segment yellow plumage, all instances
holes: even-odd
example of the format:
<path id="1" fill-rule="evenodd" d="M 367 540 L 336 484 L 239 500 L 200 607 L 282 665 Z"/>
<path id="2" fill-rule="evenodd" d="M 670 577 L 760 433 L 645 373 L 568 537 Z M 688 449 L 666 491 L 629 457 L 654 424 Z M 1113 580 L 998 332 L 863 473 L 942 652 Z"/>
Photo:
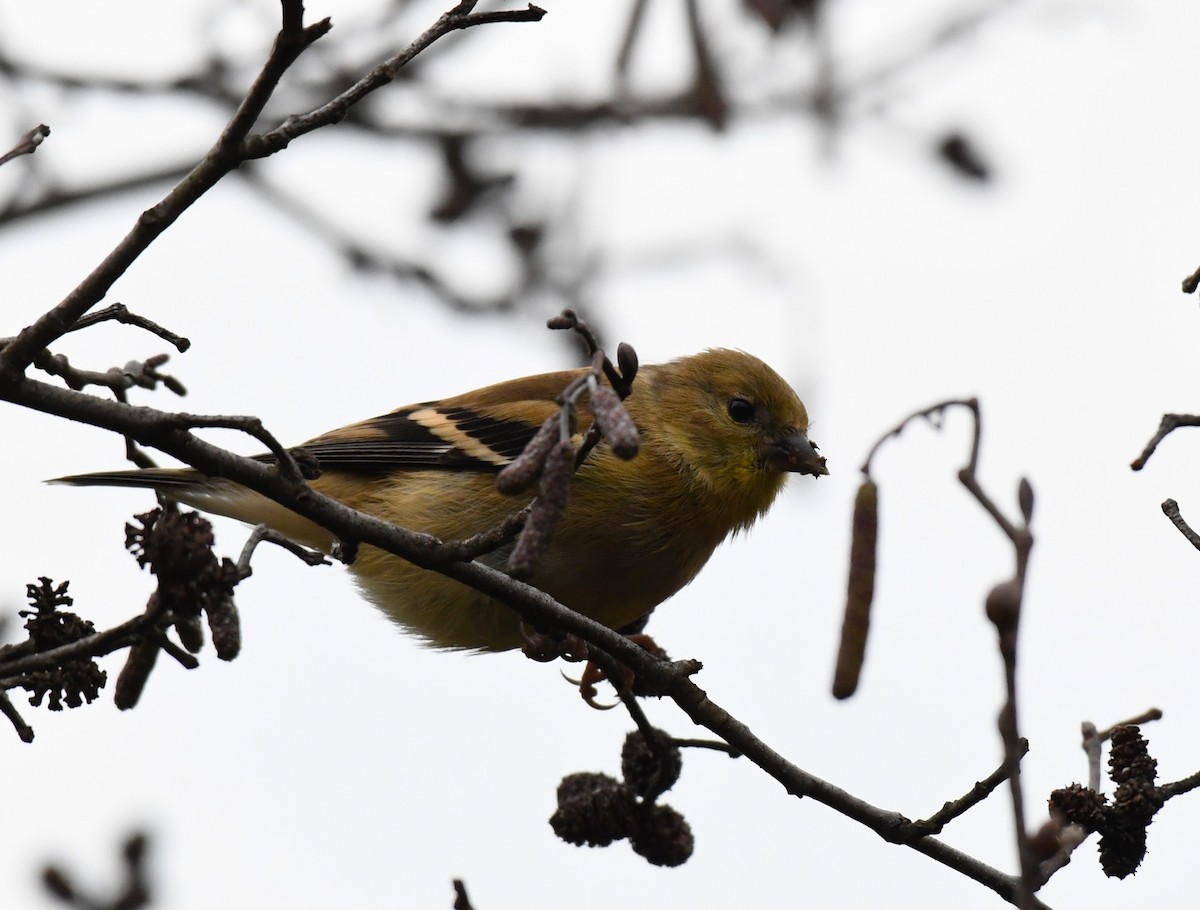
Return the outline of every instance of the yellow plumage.
<path id="1" fill-rule="evenodd" d="M 824 460 L 807 440 L 808 418 L 803 404 L 783 379 L 758 359 L 739 351 L 711 350 L 665 364 L 641 367 L 625 405 L 643 437 L 637 457 L 621 460 L 603 442 L 589 455 L 572 482 L 568 506 L 551 544 L 529 581 L 571 608 L 616 629 L 640 618 L 691 580 L 726 536 L 750 526 L 771 505 L 789 473 L 825 474 Z M 398 525 L 448 540 L 465 538 L 495 525 L 525 503 L 497 492 L 494 473 L 513 459 L 540 425 L 559 408 L 555 399 L 582 371 L 565 371 L 521 378 L 437 402 L 418 404 L 322 435 L 304 445 L 320 462 L 323 474 L 311 484 L 320 492 Z M 364 594 L 394 620 L 436 647 L 503 651 L 521 644 L 516 613 L 479 592 L 372 547 L 363 547 L 351 568 Z M 81 475 L 61 479 L 62 483 L 153 487 L 181 503 L 255 524 L 265 523 L 301 543 L 328 550 L 335 541 L 327 531 L 262 496 L 233 483 L 185 470 L 150 470 Z M 502 568 L 508 548 L 480 559 Z M 587 430 L 592 414 L 581 401 L 580 432 Z"/>

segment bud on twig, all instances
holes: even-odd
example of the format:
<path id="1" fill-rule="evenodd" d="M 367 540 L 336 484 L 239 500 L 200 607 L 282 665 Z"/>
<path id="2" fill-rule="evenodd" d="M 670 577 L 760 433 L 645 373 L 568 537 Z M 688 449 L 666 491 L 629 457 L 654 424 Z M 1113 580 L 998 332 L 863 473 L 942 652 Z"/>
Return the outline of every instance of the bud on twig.
<path id="1" fill-rule="evenodd" d="M 985 603 L 987 617 L 995 625 L 1001 636 L 1015 632 L 1019 620 L 1022 594 L 1020 584 L 1014 579 L 1009 579 L 995 585 L 988 594 Z"/>
<path id="2" fill-rule="evenodd" d="M 637 373 L 639 365 L 638 357 L 634 348 L 627 343 L 623 342 L 618 345 L 617 354 L 618 365 L 622 378 L 627 385 L 633 381 Z"/>
<path id="3" fill-rule="evenodd" d="M 1033 489 L 1027 478 L 1021 478 L 1018 491 L 1018 500 L 1021 512 L 1026 525 L 1031 523 L 1034 505 L 1034 494 Z"/>

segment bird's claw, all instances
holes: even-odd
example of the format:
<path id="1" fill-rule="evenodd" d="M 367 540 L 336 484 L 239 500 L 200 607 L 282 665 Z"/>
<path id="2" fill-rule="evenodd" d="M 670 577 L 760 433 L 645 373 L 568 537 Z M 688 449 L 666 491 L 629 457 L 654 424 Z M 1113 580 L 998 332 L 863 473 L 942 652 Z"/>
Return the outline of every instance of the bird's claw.
<path id="1" fill-rule="evenodd" d="M 530 629 L 523 621 L 519 627 L 522 643 L 522 651 L 528 658 L 540 662 L 549 662 L 559 658 L 572 662 L 579 662 L 587 659 L 588 653 L 587 644 L 580 637 L 567 633 L 545 633 Z"/>
<path id="2" fill-rule="evenodd" d="M 637 678 L 632 670 L 618 661 L 613 662 L 617 679 L 612 679 L 607 671 L 594 661 L 589 659 L 579 681 L 562 675 L 579 688 L 580 695 L 589 706 L 598 710 L 609 710 L 621 703 L 623 699 L 634 691 Z M 625 636 L 652 654 L 663 654 L 662 650 L 651 636 L 641 633 L 636 633 Z M 595 684 L 608 680 L 616 691 L 616 701 L 610 704 L 601 704 L 596 701 L 598 694 Z"/>

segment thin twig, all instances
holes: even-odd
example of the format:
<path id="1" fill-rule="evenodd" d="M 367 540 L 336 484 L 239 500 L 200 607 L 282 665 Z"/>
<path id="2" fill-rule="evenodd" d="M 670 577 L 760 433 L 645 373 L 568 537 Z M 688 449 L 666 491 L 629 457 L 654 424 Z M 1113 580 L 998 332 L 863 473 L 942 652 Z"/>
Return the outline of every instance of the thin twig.
<path id="1" fill-rule="evenodd" d="M 199 667 L 199 660 L 192 654 L 181 647 L 168 637 L 163 630 L 156 626 L 150 628 L 146 633 L 148 637 L 170 656 L 186 669 L 193 670 Z"/>
<path id="2" fill-rule="evenodd" d="M 1146 723 L 1156 721 L 1163 718 L 1163 713 L 1161 709 L 1151 707 L 1140 714 L 1130 718 L 1111 725 L 1098 733 L 1099 736 L 1102 741 L 1107 741 L 1112 738 L 1113 733 L 1118 727 L 1132 725 L 1142 725 Z"/>
<path id="3" fill-rule="evenodd" d="M 938 427 L 947 410 L 956 407 L 968 408 L 972 417 L 972 440 L 968 461 L 958 472 L 958 479 L 1007 536 L 1014 547 L 1015 567 L 1013 578 L 998 583 L 987 597 L 987 614 L 997 628 L 1005 678 L 1006 700 L 999 717 L 999 729 L 1006 753 L 1000 779 L 1008 780 L 1020 868 L 1010 900 L 1023 910 L 1036 906 L 1035 891 L 1038 885 L 1038 866 L 1030 845 L 1020 778 L 1020 763 L 1029 746 L 1020 735 L 1018 722 L 1017 673 L 1018 634 L 1027 567 L 1034 540 L 1030 528 L 1034 499 L 1032 486 L 1024 478 L 1020 481 L 1017 498 L 1021 517 L 1020 524 L 1010 520 L 984 490 L 978 479 L 977 472 L 981 447 L 982 421 L 978 399 L 948 399 L 907 416 L 872 446 L 862 467 L 863 473 L 869 481 L 871 462 L 884 442 L 900 434 L 909 423 L 924 418 Z"/>
<path id="4" fill-rule="evenodd" d="M 523 528 L 530 513 L 530 507 L 525 507 L 502 520 L 499 524 L 482 532 L 460 540 L 443 542 L 442 546 L 448 558 L 458 561 L 471 561 L 487 553 L 492 552 L 513 541 Z"/>
<path id="5" fill-rule="evenodd" d="M 1141 470 L 1156 450 L 1159 444 L 1173 431 L 1182 427 L 1191 427 L 1200 426 L 1200 416 L 1196 415 L 1176 414 L 1164 414 L 1160 422 L 1159 428 L 1141 453 L 1130 465 L 1131 469 L 1135 471 Z"/>
<path id="6" fill-rule="evenodd" d="M 988 797 L 994 790 L 1008 778 L 1008 761 L 1002 764 L 989 776 L 975 783 L 971 790 L 955 800 L 946 802 L 941 809 L 926 819 L 912 822 L 914 829 L 929 834 L 939 834 L 948 823 L 961 816 Z M 1029 748 L 1028 740 L 1021 738 L 1022 758 Z"/>
<path id="7" fill-rule="evenodd" d="M 68 661 L 104 655 L 127 646 L 143 634 L 144 630 L 158 619 L 159 613 L 148 611 L 109 629 L 76 640 L 52 649 L 31 653 L 20 645 L 7 649 L 0 649 L 0 681 L 9 679 L 40 670 L 53 669 Z"/>
<path id="8" fill-rule="evenodd" d="M 0 713 L 4 714 L 12 724 L 21 740 L 26 743 L 32 742 L 35 734 L 33 728 L 28 725 L 20 715 L 15 706 L 9 698 L 6 692 L 0 691 Z"/>
<path id="9" fill-rule="evenodd" d="M 274 460 L 273 465 L 288 483 L 303 486 L 307 476 L 291 449 L 287 449 L 265 427 L 258 417 L 239 415 L 198 415 L 179 412 L 167 415 L 164 425 L 176 430 L 190 430 L 200 428 L 217 428 L 238 430 L 256 439 L 268 449 Z"/>
<path id="10" fill-rule="evenodd" d="M 680 748 L 695 748 L 723 752 L 731 758 L 741 758 L 742 754 L 736 749 L 723 741 L 691 738 L 672 738 L 671 743 Z"/>
<path id="11" fill-rule="evenodd" d="M 1158 790 L 1164 800 L 1169 799 L 1187 792 L 1200 788 L 1200 771 L 1177 781 L 1162 785 Z"/>
<path id="12" fill-rule="evenodd" d="M 51 375 L 60 377 L 72 389 L 79 390 L 93 385 L 109 389 L 118 400 L 125 401 L 124 392 L 135 386 L 147 389 L 154 389 L 161 383 L 177 395 L 186 395 L 186 389 L 180 381 L 173 376 L 159 372 L 158 368 L 169 359 L 167 354 L 161 354 L 152 356 L 143 361 L 131 360 L 122 367 L 112 367 L 103 372 L 83 369 L 72 366 L 65 355 L 52 353 L 46 349 L 38 353 L 32 362 L 35 367 Z M 1 349 L 11 339 L 0 340 Z"/>
<path id="13" fill-rule="evenodd" d="M 628 75 L 629 67 L 635 45 L 641 33 L 642 25 L 647 4 L 646 0 L 634 0 L 626 24 L 614 64 L 618 96 L 624 96 L 629 94 L 628 85 Z"/>
<path id="14" fill-rule="evenodd" d="M 1200 535 L 1186 521 L 1182 516 L 1177 501 L 1168 498 L 1161 505 L 1162 511 L 1186 539 L 1190 543 L 1197 549 L 1200 549 Z"/>
<path id="15" fill-rule="evenodd" d="M 1181 281 L 1181 288 L 1184 294 L 1189 294 L 1195 293 L 1200 286 L 1200 268 L 1198 268 Z"/>
<path id="16" fill-rule="evenodd" d="M 0 166 L 18 157 L 33 154 L 42 143 L 50 134 L 50 128 L 43 123 L 25 132 L 12 149 L 0 156 Z"/>
<path id="17" fill-rule="evenodd" d="M 237 578 L 242 581 L 252 575 L 251 558 L 258 545 L 263 542 L 268 542 L 276 545 L 295 555 L 309 566 L 330 565 L 329 559 L 319 551 L 308 548 L 275 531 L 265 524 L 259 524 L 253 528 L 244 545 L 236 565 Z"/>
<path id="18" fill-rule="evenodd" d="M 244 158 L 249 159 L 269 156 L 287 146 L 291 141 L 314 130 L 343 120 L 350 108 L 372 93 L 393 81 L 403 67 L 434 42 L 453 31 L 496 22 L 537 22 L 545 15 L 545 11 L 531 4 L 525 10 L 501 11 L 473 15 L 468 11 L 476 4 L 468 0 L 443 15 L 404 50 L 373 68 L 368 75 L 327 103 L 305 114 L 293 115 L 275 128 L 247 139 L 243 147 Z"/>
<path id="19" fill-rule="evenodd" d="M 173 345 L 181 353 L 186 352 L 191 346 L 190 340 L 174 333 L 146 318 L 131 312 L 124 304 L 117 302 L 103 309 L 86 315 L 77 320 L 68 330 L 68 332 L 77 331 L 103 321 L 114 321 L 143 328 Z"/>
<path id="20" fill-rule="evenodd" d="M 1088 774 L 1088 787 L 1095 792 L 1101 792 L 1101 781 L 1102 749 L 1104 740 L 1100 735 L 1095 725 L 1089 721 L 1084 721 L 1081 726 L 1082 736 L 1082 747 L 1087 758 Z"/>

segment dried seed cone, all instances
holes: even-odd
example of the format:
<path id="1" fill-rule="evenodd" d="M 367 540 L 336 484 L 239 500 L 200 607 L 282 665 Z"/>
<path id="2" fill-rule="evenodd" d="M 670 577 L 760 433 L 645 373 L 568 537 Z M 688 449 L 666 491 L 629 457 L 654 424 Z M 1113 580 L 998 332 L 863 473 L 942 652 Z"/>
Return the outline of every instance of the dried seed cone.
<path id="1" fill-rule="evenodd" d="M 610 788 L 619 786 L 620 782 L 609 775 L 597 772 L 577 772 L 566 776 L 561 780 L 556 792 L 556 799 L 560 805 L 573 799 L 599 789 Z"/>
<path id="2" fill-rule="evenodd" d="M 1109 760 L 1110 776 L 1114 783 L 1121 785 L 1132 783 L 1153 786 L 1157 775 L 1157 761 L 1149 754 L 1148 741 L 1142 736 L 1138 725 L 1124 724 L 1112 730 Z M 1119 801 L 1121 794 L 1119 788 L 1114 800 Z"/>
<path id="3" fill-rule="evenodd" d="M 639 797 L 648 797 L 652 791 L 657 795 L 666 792 L 677 782 L 681 774 L 682 760 L 679 747 L 670 741 L 670 737 L 662 731 L 655 731 L 659 742 L 661 755 L 655 753 L 640 730 L 635 730 L 628 734 L 623 745 L 621 756 L 622 775 L 627 783 Z"/>
<path id="4" fill-rule="evenodd" d="M 608 386 L 598 385 L 590 393 L 592 409 L 597 424 L 603 436 L 609 443 L 613 453 L 623 460 L 629 460 L 637 455 L 640 444 L 640 434 L 617 393 Z"/>
<path id="5" fill-rule="evenodd" d="M 240 622 L 235 603 L 231 596 L 221 596 L 207 604 L 205 610 L 213 644 L 219 659 L 227 661 L 235 659 L 240 652 L 241 644 Z"/>
<path id="6" fill-rule="evenodd" d="M 654 805 L 645 812 L 636 831 L 630 838 L 633 850 L 654 865 L 672 867 L 681 865 L 689 859 L 694 849 L 694 837 L 689 824 L 679 812 L 666 805 Z"/>
<path id="7" fill-rule="evenodd" d="M 176 615 L 174 625 L 181 643 L 186 650 L 194 654 L 199 652 L 203 646 L 203 627 L 199 615 Z"/>
<path id="8" fill-rule="evenodd" d="M 561 420 L 558 411 L 546 420 L 520 454 L 497 475 L 496 482 L 497 489 L 503 494 L 510 495 L 522 492 L 530 488 L 541 476 L 545 460 L 555 442 L 559 439 Z"/>
<path id="9" fill-rule="evenodd" d="M 507 570 L 516 577 L 528 577 L 548 547 L 566 505 L 574 469 L 574 448 L 570 440 L 562 440 L 552 448 L 544 463 L 538 496 L 533 503 L 530 514 L 509 558 Z"/>
<path id="10" fill-rule="evenodd" d="M 157 659 L 159 648 L 155 642 L 139 641 L 130 647 L 126 662 L 119 675 L 114 692 L 114 702 L 120 710 L 128 710 L 136 706 Z"/>
<path id="11" fill-rule="evenodd" d="M 1122 879 L 1136 872 L 1147 851 L 1147 830 L 1141 826 L 1124 819 L 1111 824 L 1100 839 L 1098 847 L 1099 857 L 1102 870 L 1106 876 Z"/>
<path id="12" fill-rule="evenodd" d="M 1082 785 L 1075 783 L 1066 787 L 1052 791 L 1049 802 L 1050 809 L 1062 814 L 1066 822 L 1080 825 L 1090 832 L 1100 830 L 1105 824 L 1106 797 Z"/>
<path id="13" fill-rule="evenodd" d="M 573 845 L 604 846 L 629 836 L 635 830 L 637 805 L 631 789 L 603 774 L 582 773 L 565 777 L 558 789 L 558 808 L 549 821 L 557 836 Z"/>
<path id="14" fill-rule="evenodd" d="M 875 583 L 878 517 L 877 484 L 867 479 L 860 485 L 856 497 L 853 516 L 851 550 L 846 605 L 832 691 L 835 698 L 844 699 L 853 694 L 857 687 L 864 660 Z"/>
<path id="15" fill-rule="evenodd" d="M 1163 802 L 1162 794 L 1155 785 L 1158 764 L 1149 752 L 1147 742 L 1136 725 L 1123 725 L 1113 729 L 1109 759 L 1110 777 L 1117 785 L 1099 844 L 1099 857 L 1103 871 L 1110 877 L 1124 878 L 1135 872 L 1146 854 L 1147 829 Z"/>

